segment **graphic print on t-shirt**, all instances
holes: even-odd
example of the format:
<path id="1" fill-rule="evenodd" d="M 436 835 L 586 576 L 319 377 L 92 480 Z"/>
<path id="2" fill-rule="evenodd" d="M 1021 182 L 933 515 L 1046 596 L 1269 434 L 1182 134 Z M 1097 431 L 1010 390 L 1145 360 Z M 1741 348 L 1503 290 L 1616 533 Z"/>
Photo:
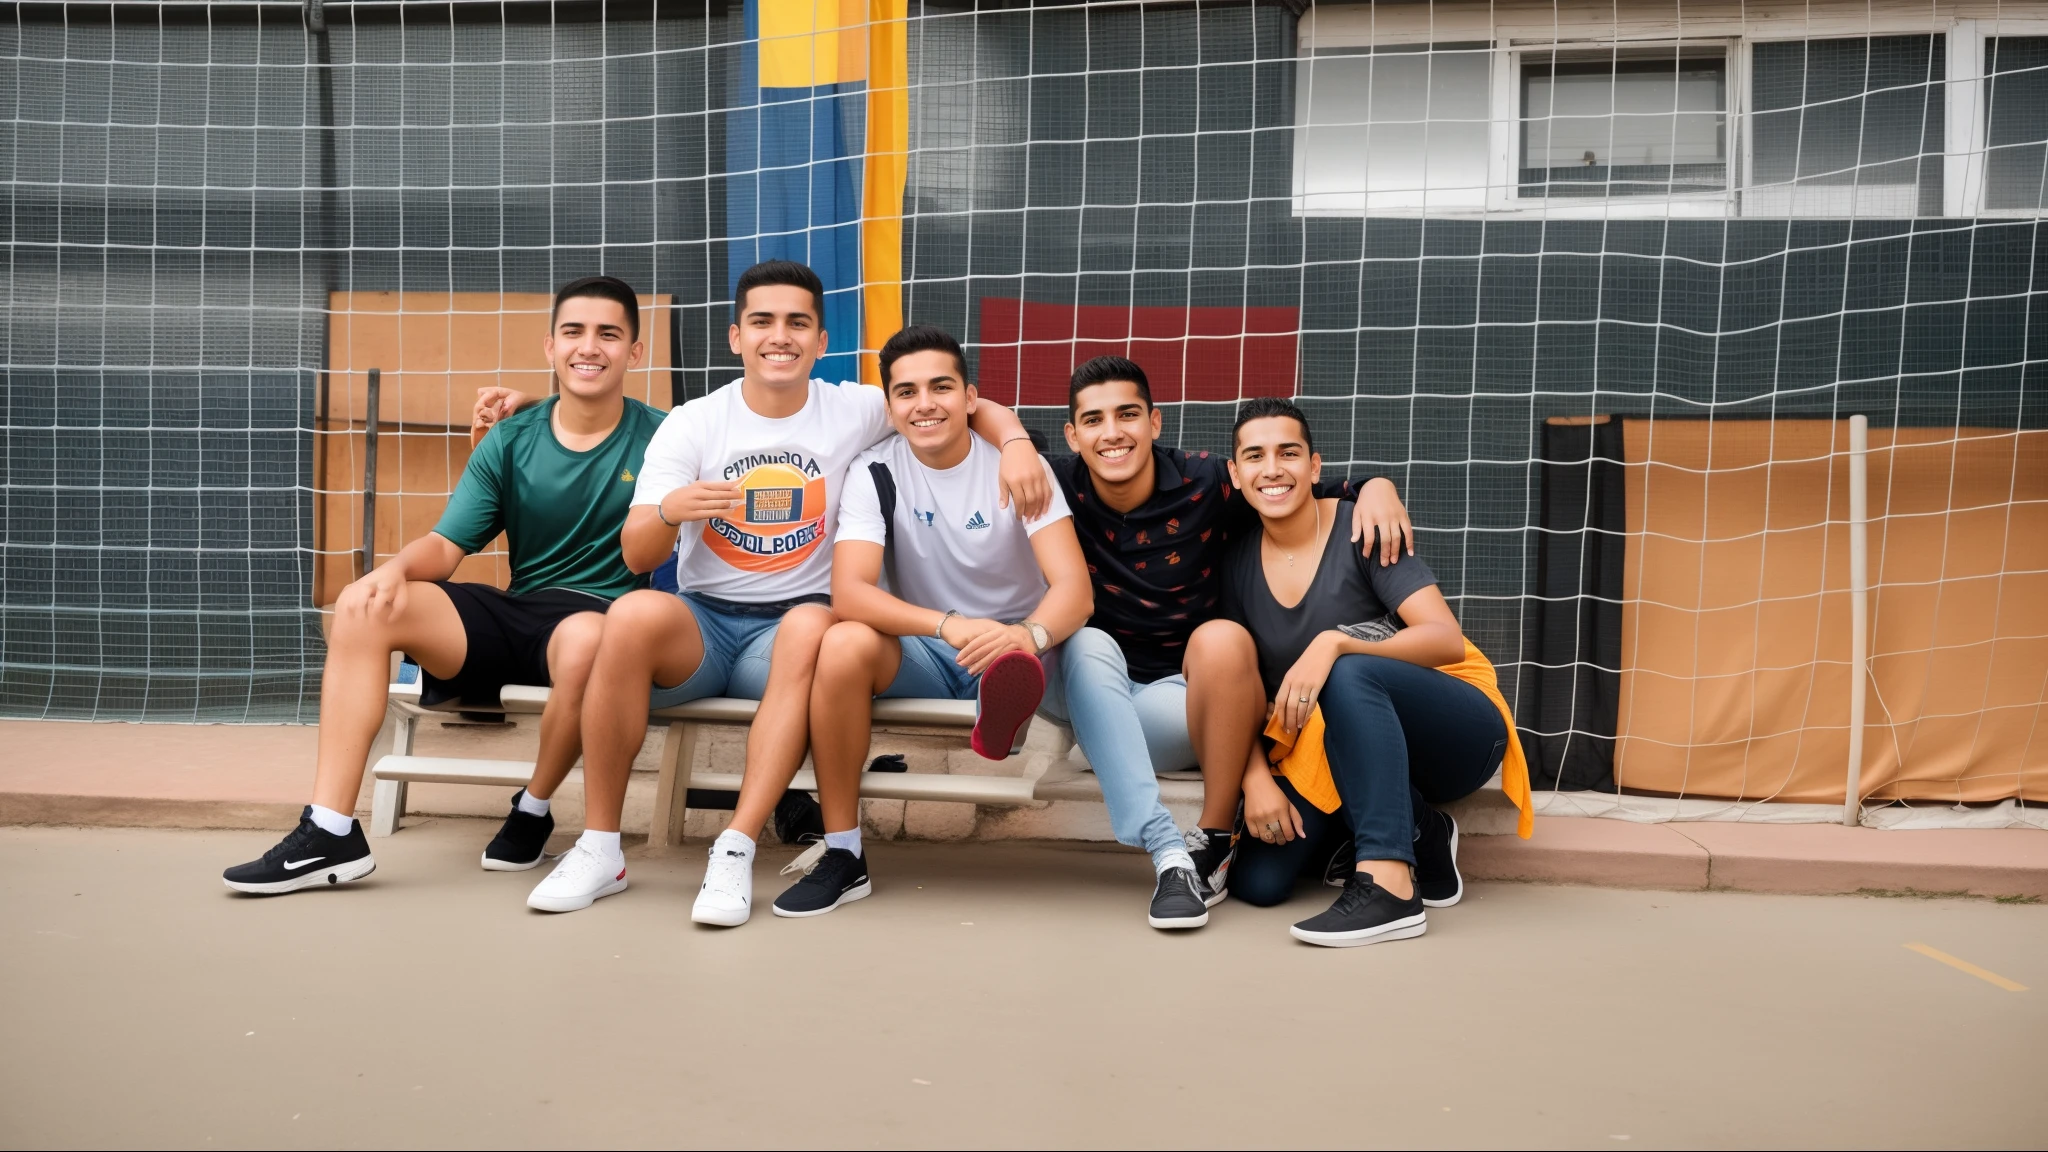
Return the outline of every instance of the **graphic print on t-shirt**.
<path id="1" fill-rule="evenodd" d="M 739 519 L 711 518 L 702 531 L 703 543 L 730 566 L 747 572 L 784 572 L 804 562 L 819 548 L 825 537 L 826 482 L 820 465 L 797 451 L 746 455 L 725 467 L 721 479 L 740 481 L 742 501 Z"/>

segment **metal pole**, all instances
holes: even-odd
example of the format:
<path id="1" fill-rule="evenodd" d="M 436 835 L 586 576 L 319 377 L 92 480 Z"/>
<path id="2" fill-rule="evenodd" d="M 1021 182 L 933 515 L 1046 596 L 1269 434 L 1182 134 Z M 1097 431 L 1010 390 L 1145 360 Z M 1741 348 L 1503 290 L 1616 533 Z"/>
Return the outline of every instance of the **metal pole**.
<path id="1" fill-rule="evenodd" d="M 380 369 L 372 368 L 368 370 L 365 470 L 363 489 L 363 532 L 361 554 L 362 575 L 367 575 L 375 566 L 375 531 L 379 425 L 380 421 Z"/>
<path id="2" fill-rule="evenodd" d="M 1859 826 L 1861 802 L 1860 781 L 1863 755 L 1868 667 L 1868 605 L 1867 492 L 1868 417 L 1854 414 L 1849 420 L 1849 531 L 1851 611 L 1851 681 L 1848 759 L 1843 821 L 1849 827 Z"/>

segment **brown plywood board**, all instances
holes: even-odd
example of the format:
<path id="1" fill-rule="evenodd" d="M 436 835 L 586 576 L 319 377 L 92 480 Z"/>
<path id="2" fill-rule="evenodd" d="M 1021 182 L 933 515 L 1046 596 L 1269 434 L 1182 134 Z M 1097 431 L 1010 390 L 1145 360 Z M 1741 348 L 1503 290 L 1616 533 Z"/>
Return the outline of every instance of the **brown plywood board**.
<path id="1" fill-rule="evenodd" d="M 331 294 L 328 416 L 317 435 L 315 604 L 329 606 L 360 572 L 368 368 L 380 368 L 376 560 L 386 560 L 437 523 L 470 455 L 469 424 L 477 388 L 507 385 L 538 396 L 551 392 L 551 379 L 543 351 L 552 299 L 548 294 L 354 292 Z M 643 300 L 641 338 L 646 347 L 641 366 L 630 373 L 625 393 L 665 411 L 671 406 L 668 295 Z M 510 580 L 501 536 L 460 564 L 454 578 L 506 586 Z"/>
<path id="2" fill-rule="evenodd" d="M 1851 648 L 1846 421 L 1631 421 L 1625 422 L 1628 532 L 1616 776 L 1623 788 L 1682 795 L 1838 803 L 1845 793 Z M 2048 800 L 2048 524 L 2048 433 L 1992 429 L 1872 429 L 1869 460 L 1871 658 L 1862 778 L 1866 796 L 1981 802 L 2015 796 Z"/>

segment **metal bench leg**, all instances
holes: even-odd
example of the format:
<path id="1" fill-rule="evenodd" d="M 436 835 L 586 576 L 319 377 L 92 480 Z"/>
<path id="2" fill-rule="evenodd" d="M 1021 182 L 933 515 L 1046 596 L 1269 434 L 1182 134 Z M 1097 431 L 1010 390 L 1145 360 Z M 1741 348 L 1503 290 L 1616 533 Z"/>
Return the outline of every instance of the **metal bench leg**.
<path id="1" fill-rule="evenodd" d="M 374 783 L 370 835 L 379 837 L 390 836 L 400 828 L 406 803 L 408 786 L 405 781 L 379 780 Z M 392 756 L 408 756 L 412 754 L 417 722 L 417 717 L 401 713 L 395 717 Z"/>
<path id="2" fill-rule="evenodd" d="M 670 724 L 664 739 L 649 837 L 649 846 L 657 848 L 673 847 L 683 842 L 687 808 L 687 795 L 701 725 L 693 722 L 676 721 Z"/>

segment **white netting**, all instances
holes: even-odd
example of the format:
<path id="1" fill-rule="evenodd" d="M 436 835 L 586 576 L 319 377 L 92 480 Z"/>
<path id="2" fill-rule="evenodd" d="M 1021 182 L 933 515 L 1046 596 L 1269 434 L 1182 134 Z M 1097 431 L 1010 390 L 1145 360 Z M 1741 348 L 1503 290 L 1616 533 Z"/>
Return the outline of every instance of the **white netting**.
<path id="1" fill-rule="evenodd" d="M 2048 6 L 1400 4 L 921 5 L 908 12 L 901 63 L 879 65 L 860 4 L 417 4 L 12 6 L 0 21 L 7 240 L 0 710 L 12 716 L 311 720 L 317 693 L 320 609 L 360 567 L 368 369 L 380 369 L 377 554 L 430 527 L 465 457 L 467 400 L 477 383 L 545 384 L 536 347 L 553 285 L 597 270 L 624 276 L 645 294 L 652 366 L 634 390 L 659 405 L 700 394 L 734 372 L 722 338 L 732 276 L 759 255 L 798 254 L 827 266 L 836 349 L 856 343 L 863 216 L 893 215 L 860 179 L 873 126 L 864 86 L 898 74 L 909 92 L 900 245 L 903 315 L 965 337 L 984 388 L 1057 440 L 1067 367 L 1095 351 L 1129 352 L 1154 372 L 1172 441 L 1214 450 L 1244 395 L 1299 395 L 1333 469 L 1396 479 L 1467 630 L 1498 662 L 1544 783 L 1823 805 L 1841 800 L 1849 695 L 1847 417 L 1870 417 L 1871 669 L 1864 780 L 1880 797 L 1975 802 L 2048 792 L 2040 700 L 2048 690 L 2043 213 L 2048 161 Z M 845 25 L 805 43 L 815 89 L 781 89 L 790 29 Z"/>

